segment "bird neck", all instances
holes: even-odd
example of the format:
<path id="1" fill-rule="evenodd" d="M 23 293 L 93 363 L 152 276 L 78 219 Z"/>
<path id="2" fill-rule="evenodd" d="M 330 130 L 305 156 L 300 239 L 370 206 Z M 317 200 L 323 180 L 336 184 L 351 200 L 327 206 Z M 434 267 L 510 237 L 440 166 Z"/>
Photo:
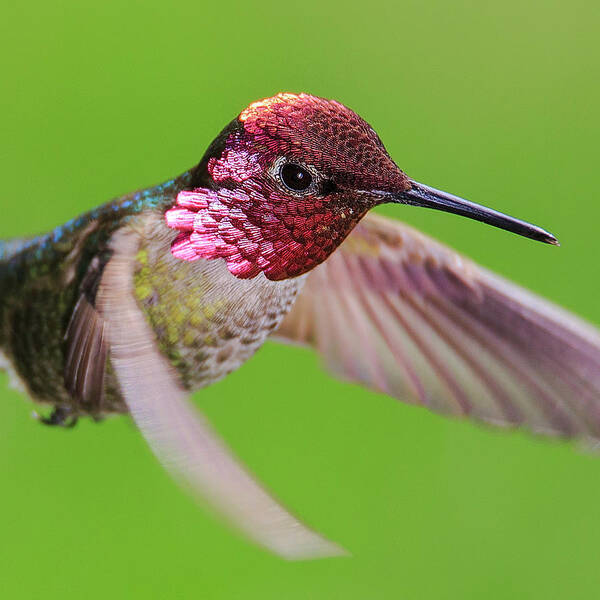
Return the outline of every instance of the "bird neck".
<path id="1" fill-rule="evenodd" d="M 371 205 L 364 203 L 352 207 L 342 198 L 336 197 L 320 200 L 291 198 L 248 186 L 243 190 L 198 188 L 179 192 L 174 206 L 165 213 L 166 225 L 180 232 L 171 247 L 172 254 L 178 259 L 192 262 L 199 259 L 224 259 L 230 272 L 240 279 L 251 279 L 262 273 L 270 280 L 276 281 L 295 277 L 306 273 L 325 260 L 340 244 Z"/>

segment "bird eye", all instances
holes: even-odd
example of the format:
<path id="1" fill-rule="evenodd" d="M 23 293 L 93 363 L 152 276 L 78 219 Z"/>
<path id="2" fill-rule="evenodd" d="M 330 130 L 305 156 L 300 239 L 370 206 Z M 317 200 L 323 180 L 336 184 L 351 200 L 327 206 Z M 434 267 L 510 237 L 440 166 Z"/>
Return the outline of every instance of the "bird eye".
<path id="1" fill-rule="evenodd" d="M 280 168 L 280 172 L 279 172 L 281 180 L 285 186 L 294 191 L 299 192 L 305 191 L 312 185 L 313 178 L 308 170 L 296 164 L 290 163 L 285 163 Z"/>

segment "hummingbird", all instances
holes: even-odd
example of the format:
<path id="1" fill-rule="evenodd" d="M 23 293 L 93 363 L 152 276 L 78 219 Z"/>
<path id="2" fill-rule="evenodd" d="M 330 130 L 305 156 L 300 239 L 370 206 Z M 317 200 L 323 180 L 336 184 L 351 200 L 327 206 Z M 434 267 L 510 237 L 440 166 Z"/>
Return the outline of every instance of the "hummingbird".
<path id="1" fill-rule="evenodd" d="M 196 166 L 166 183 L 125 195 L 38 237 L 0 241 L 0 362 L 16 385 L 35 401 L 51 406 L 42 423 L 70 427 L 83 415 L 98 420 L 110 414 L 129 414 L 165 468 L 253 541 L 290 560 L 343 554 L 344 550 L 293 516 L 248 472 L 188 400 L 192 392 L 222 379 L 250 358 L 267 339 L 308 346 L 320 354 L 327 369 L 343 379 L 450 416 L 565 438 L 600 440 L 600 334 L 594 326 L 502 278 L 404 224 L 368 212 L 383 203 L 431 208 L 468 217 L 547 244 L 559 245 L 554 235 L 536 226 L 415 181 L 395 164 L 372 126 L 339 102 L 306 94 L 284 93 L 249 104 L 216 138 Z"/>

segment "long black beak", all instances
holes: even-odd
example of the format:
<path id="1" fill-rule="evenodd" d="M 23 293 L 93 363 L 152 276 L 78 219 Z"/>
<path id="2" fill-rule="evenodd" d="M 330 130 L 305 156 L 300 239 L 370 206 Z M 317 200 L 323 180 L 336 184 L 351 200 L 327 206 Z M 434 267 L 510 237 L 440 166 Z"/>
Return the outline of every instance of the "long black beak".
<path id="1" fill-rule="evenodd" d="M 502 229 L 542 242 L 555 245 L 559 245 L 558 241 L 553 235 L 541 228 L 534 225 L 498 212 L 494 210 L 417 182 L 410 180 L 411 188 L 406 191 L 392 194 L 393 202 L 430 208 L 460 215 L 489 224 Z"/>

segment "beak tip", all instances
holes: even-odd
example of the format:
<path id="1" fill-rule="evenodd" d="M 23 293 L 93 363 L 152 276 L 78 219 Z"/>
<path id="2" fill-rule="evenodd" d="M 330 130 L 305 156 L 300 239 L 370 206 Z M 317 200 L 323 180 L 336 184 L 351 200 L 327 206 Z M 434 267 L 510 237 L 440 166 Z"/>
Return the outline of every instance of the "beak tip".
<path id="1" fill-rule="evenodd" d="M 542 230 L 542 236 L 540 240 L 550 245 L 557 246 L 561 246 L 560 242 L 558 240 L 555 236 L 548 232 L 544 230 Z"/>

